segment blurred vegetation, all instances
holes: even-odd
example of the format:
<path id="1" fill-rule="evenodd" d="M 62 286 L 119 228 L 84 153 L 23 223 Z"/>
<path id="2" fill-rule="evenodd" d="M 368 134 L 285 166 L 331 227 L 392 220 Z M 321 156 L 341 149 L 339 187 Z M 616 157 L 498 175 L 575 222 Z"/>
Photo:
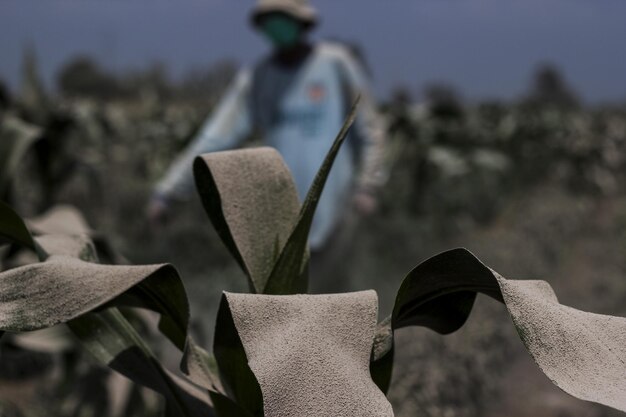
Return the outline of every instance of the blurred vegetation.
<path id="1" fill-rule="evenodd" d="M 426 89 L 424 102 L 413 103 L 409 89 L 399 89 L 383 107 L 389 126 L 388 158 L 391 179 L 382 194 L 379 214 L 358 221 L 350 237 L 348 276 L 338 277 L 350 291 L 375 287 L 382 301 L 391 302 L 403 273 L 431 254 L 455 246 L 466 246 L 500 271 L 514 278 L 539 278 L 548 280 L 568 305 L 600 313 L 626 316 L 626 200 L 622 186 L 626 169 L 626 104 L 588 106 L 581 102 L 556 68 L 547 65 L 539 68 L 527 93 L 520 100 L 465 103 L 451 87 L 439 84 Z M 194 331 L 201 344 L 208 346 L 221 289 L 242 291 L 240 273 L 208 223 L 198 201 L 179 206 L 176 216 L 159 230 L 152 229 L 143 214 L 152 185 L 196 132 L 234 73 L 234 65 L 226 62 L 207 69 L 194 70 L 177 82 L 170 80 L 162 66 L 156 65 L 143 72 L 121 75 L 110 73 L 88 57 L 78 57 L 65 65 L 58 75 L 59 97 L 50 98 L 36 81 L 35 59 L 25 60 L 25 84 L 14 99 L 6 88 L 0 88 L 1 135 L 10 119 L 41 130 L 40 136 L 24 158 L 8 197 L 23 215 L 34 215 L 57 203 L 70 203 L 80 208 L 95 229 L 105 232 L 120 251 L 134 263 L 171 262 L 178 266 L 191 296 Z M 405 344 L 415 344 L 396 358 L 399 363 L 390 395 L 397 416 L 560 416 L 564 415 L 611 416 L 617 413 L 569 398 L 538 376 L 499 306 L 482 301 L 465 329 L 444 339 L 425 330 L 407 330 Z M 36 402 L 30 397 L 28 414 L 11 414 L 0 406 L 0 415 L 51 415 L 42 410 L 53 395 L 44 385 Z M 506 397 L 507 385 L 524 386 L 525 399 Z M 389 312 L 391 304 L 381 304 L 381 317 Z M 420 338 L 410 337 L 409 332 L 421 332 Z M 11 399 L 0 396 L 0 404 Z"/>
<path id="2" fill-rule="evenodd" d="M 99 101 L 117 100 L 160 99 L 192 101 L 202 101 L 205 106 L 213 104 L 228 85 L 236 72 L 236 65 L 229 61 L 219 62 L 207 68 L 193 68 L 177 80 L 172 80 L 168 75 L 165 65 L 161 63 L 154 63 L 142 71 L 130 71 L 120 75 L 106 70 L 97 62 L 88 56 L 77 56 L 62 66 L 57 76 L 57 84 L 58 90 L 63 96 L 71 98 L 86 98 Z"/>

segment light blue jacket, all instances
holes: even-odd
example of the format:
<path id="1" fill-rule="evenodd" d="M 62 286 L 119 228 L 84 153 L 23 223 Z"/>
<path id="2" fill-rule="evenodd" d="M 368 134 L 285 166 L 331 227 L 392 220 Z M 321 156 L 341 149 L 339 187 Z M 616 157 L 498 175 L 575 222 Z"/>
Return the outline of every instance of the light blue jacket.
<path id="1" fill-rule="evenodd" d="M 263 60 L 251 71 L 241 71 L 213 114 L 204 125 L 195 139 L 177 159 L 156 187 L 156 193 L 164 198 L 181 199 L 189 196 L 193 191 L 192 161 L 199 154 L 230 149 L 240 146 L 253 130 L 261 133 L 265 145 L 274 147 L 280 152 L 291 171 L 301 199 L 305 196 L 323 160 L 342 125 L 355 96 L 360 93 L 362 97 L 355 128 L 337 157 L 317 209 L 310 235 L 310 244 L 313 249 L 320 248 L 327 240 L 345 209 L 353 186 L 364 188 L 377 188 L 384 181 L 383 150 L 384 127 L 376 111 L 368 86 L 368 78 L 351 53 L 338 44 L 322 43 L 317 45 L 301 66 L 292 69 L 279 66 L 270 59 Z"/>

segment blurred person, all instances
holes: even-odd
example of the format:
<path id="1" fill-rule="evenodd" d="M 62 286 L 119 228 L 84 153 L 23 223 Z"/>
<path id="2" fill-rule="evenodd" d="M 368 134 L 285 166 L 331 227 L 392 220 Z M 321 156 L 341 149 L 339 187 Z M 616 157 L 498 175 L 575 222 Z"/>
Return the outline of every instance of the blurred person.
<path id="1" fill-rule="evenodd" d="M 193 159 L 203 153 L 226 150 L 240 146 L 253 131 L 260 133 L 264 144 L 278 149 L 292 173 L 300 198 L 304 198 L 335 137 L 340 130 L 354 99 L 360 93 L 361 99 L 357 119 L 345 146 L 337 157 L 318 207 L 309 239 L 311 249 L 316 252 L 327 246 L 351 200 L 361 214 L 370 214 L 377 209 L 376 192 L 384 182 L 383 155 L 384 126 L 376 111 L 368 85 L 368 78 L 360 62 L 345 46 L 330 42 L 313 43 L 307 37 L 318 22 L 317 12 L 306 0 L 260 0 L 252 10 L 251 23 L 273 46 L 271 53 L 262 59 L 251 70 L 241 70 L 230 89 L 192 142 L 176 160 L 156 186 L 148 208 L 148 216 L 156 224 L 165 218 L 174 202 L 187 199 L 193 192 Z"/>

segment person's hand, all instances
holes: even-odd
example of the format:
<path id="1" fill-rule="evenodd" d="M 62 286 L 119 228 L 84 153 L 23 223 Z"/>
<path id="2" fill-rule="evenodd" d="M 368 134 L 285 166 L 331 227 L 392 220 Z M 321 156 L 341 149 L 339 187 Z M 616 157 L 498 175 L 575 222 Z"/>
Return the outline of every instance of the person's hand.
<path id="1" fill-rule="evenodd" d="M 162 227 L 166 222 L 171 210 L 170 203 L 167 199 L 161 196 L 155 195 L 150 200 L 146 209 L 146 215 L 150 224 L 154 229 L 158 229 Z"/>
<path id="2" fill-rule="evenodd" d="M 373 215 L 378 209 L 378 201 L 374 195 L 370 192 L 364 191 L 357 191 L 353 198 L 353 203 L 355 208 L 359 214 L 366 216 Z"/>

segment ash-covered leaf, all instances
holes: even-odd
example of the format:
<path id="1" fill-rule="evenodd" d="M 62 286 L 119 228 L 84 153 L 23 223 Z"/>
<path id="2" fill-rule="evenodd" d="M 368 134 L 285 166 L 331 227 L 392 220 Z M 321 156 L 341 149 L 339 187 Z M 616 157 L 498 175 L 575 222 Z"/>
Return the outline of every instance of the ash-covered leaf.
<path id="1" fill-rule="evenodd" d="M 297 295 L 281 296 L 225 293 L 225 297 L 237 334 L 241 341 L 250 368 L 258 381 L 263 397 L 263 415 L 267 417 L 298 416 L 303 417 L 332 417 L 341 416 L 378 417 L 393 416 L 392 407 L 370 377 L 370 354 L 376 330 L 377 298 L 374 291 L 327 295 Z"/>
<path id="2" fill-rule="evenodd" d="M 0 273 L 0 330 L 17 332 L 41 329 L 71 320 L 114 301 L 123 294 L 129 296 L 118 300 L 121 305 L 134 305 L 151 308 L 159 312 L 168 324 L 167 336 L 182 349 L 185 343 L 188 321 L 188 305 L 183 285 L 175 269 L 170 265 L 126 266 L 101 265 L 88 262 L 66 255 L 52 255 L 45 261 L 8 270 Z M 133 299 L 133 294 L 140 294 L 132 304 L 126 302 Z"/>
<path id="3" fill-rule="evenodd" d="M 544 281 L 505 279 L 483 264 L 466 249 L 455 249 L 430 258 L 415 268 L 404 281 L 398 293 L 392 317 L 392 330 L 407 326 L 424 326 L 444 334 L 457 330 L 466 321 L 477 293 L 485 294 L 505 305 L 524 344 L 539 367 L 553 383 L 566 392 L 580 399 L 596 402 L 626 412 L 626 318 L 584 312 L 560 304 L 549 284 Z"/>
<path id="4" fill-rule="evenodd" d="M 259 148 L 210 153 L 197 158 L 194 164 L 196 185 L 206 211 L 221 238 L 249 278 L 251 290 L 256 293 L 275 294 L 287 294 L 306 293 L 308 285 L 308 237 L 317 205 L 334 161 L 356 117 L 358 98 L 316 176 L 301 208 L 298 201 L 297 192 L 291 174 L 278 152 L 271 148 Z"/>
<path id="5" fill-rule="evenodd" d="M 298 217 L 299 203 L 297 193 L 291 174 L 278 152 L 272 148 L 255 148 L 211 153 L 197 158 L 194 164 L 194 172 L 197 188 L 206 212 L 219 235 L 248 277 L 251 290 L 257 293 L 263 292 L 268 278 L 274 266 L 277 246 L 283 248 Z"/>

